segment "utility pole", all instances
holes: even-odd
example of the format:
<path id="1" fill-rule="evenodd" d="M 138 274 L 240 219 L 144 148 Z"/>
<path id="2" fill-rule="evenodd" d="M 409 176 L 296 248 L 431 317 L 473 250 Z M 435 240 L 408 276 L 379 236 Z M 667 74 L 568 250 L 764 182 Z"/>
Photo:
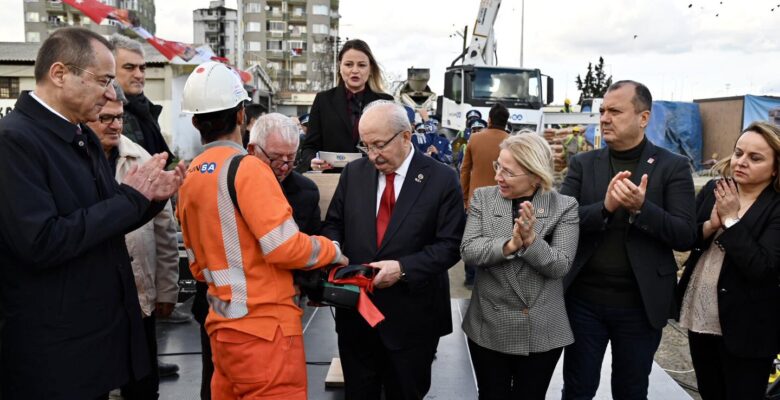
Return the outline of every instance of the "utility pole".
<path id="1" fill-rule="evenodd" d="M 522 0 L 521 3 L 521 25 L 520 46 L 520 67 L 522 68 L 524 64 L 523 55 L 524 57 L 523 51 L 524 53 L 524 0 Z"/>
<path id="2" fill-rule="evenodd" d="M 243 11 L 243 4 L 242 0 L 237 0 L 237 33 L 235 49 L 236 53 L 236 67 L 240 70 L 244 70 L 244 56 L 243 52 L 244 44 L 243 36 L 244 34 Z"/>
<path id="3" fill-rule="evenodd" d="M 463 45 L 462 52 L 465 52 L 467 48 L 467 39 L 468 29 L 468 25 L 465 25 L 462 37 L 463 41 Z"/>

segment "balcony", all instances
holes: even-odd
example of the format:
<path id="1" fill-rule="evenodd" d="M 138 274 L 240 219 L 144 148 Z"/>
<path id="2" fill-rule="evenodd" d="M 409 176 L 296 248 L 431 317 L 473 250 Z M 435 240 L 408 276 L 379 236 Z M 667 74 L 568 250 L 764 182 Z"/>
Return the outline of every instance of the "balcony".
<path id="1" fill-rule="evenodd" d="M 290 59 L 297 62 L 303 62 L 307 60 L 306 51 L 307 50 L 303 50 L 299 55 L 292 55 L 291 51 L 290 54 Z"/>
<path id="2" fill-rule="evenodd" d="M 306 22 L 307 18 L 307 17 L 306 13 L 297 13 L 299 14 L 292 13 L 288 13 L 287 17 L 288 21 L 293 22 Z"/>
<path id="3" fill-rule="evenodd" d="M 267 50 L 266 53 L 266 58 L 269 60 L 284 60 L 286 56 L 286 52 L 285 52 L 281 50 Z"/>
<path id="4" fill-rule="evenodd" d="M 46 10 L 49 11 L 56 11 L 63 12 L 65 11 L 63 2 L 57 1 L 53 1 L 50 0 L 46 1 Z"/>

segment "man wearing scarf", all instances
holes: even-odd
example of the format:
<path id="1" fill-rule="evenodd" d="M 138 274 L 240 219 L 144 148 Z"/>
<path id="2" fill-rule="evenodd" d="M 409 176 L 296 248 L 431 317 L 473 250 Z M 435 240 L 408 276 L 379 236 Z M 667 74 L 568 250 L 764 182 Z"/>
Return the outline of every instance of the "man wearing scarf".
<path id="1" fill-rule="evenodd" d="M 168 162 L 175 159 L 163 137 L 157 120 L 162 110 L 162 106 L 154 104 L 144 95 L 145 77 L 146 66 L 143 49 L 140 43 L 122 35 L 116 34 L 109 39 L 115 48 L 114 53 L 116 60 L 116 78 L 124 90 L 128 103 L 125 107 L 123 134 L 141 146 L 151 154 L 165 152 L 169 155 Z"/>

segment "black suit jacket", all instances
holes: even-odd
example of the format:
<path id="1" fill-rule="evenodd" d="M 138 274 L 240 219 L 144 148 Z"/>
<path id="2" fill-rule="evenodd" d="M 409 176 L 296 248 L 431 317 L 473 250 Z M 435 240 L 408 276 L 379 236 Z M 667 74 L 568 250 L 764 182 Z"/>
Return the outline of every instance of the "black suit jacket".
<path id="1" fill-rule="evenodd" d="M 149 362 L 135 283 L 123 235 L 140 226 L 161 210 L 164 203 L 150 202 L 136 190 L 116 182 L 97 136 L 84 125 L 82 137 L 76 136 L 76 127 L 48 110 L 25 92 L 19 98 L 14 111 L 0 121 L 0 273 L 0 289 L 6 322 L 2 335 L 2 359 L 3 399 L 83 399 L 92 398 L 149 373 Z"/>
<path id="2" fill-rule="evenodd" d="M 715 201 L 713 190 L 715 183 L 713 179 L 700 191 L 697 200 L 697 212 L 698 232 L 696 244 L 685 264 L 686 268 L 677 288 L 677 304 L 682 305 L 682 299 L 699 258 L 710 245 L 718 245 L 726 251 L 718 283 L 718 306 L 720 323 L 725 345 L 730 352 L 740 357 L 772 357 L 780 351 L 780 316 L 775 308 L 780 302 L 780 275 L 780 195 L 770 186 L 766 188 L 737 224 L 727 229 L 714 242 L 711 235 L 706 241 L 702 235 L 702 226 L 710 217 Z"/>
<path id="3" fill-rule="evenodd" d="M 308 131 L 301 146 L 301 157 L 297 169 L 300 173 L 310 170 L 310 162 L 315 156 L 318 151 L 341 152 L 355 153 L 357 141 L 352 138 L 353 126 L 351 116 L 347 114 L 347 106 L 346 89 L 342 84 L 331 89 L 318 93 L 315 98 L 310 113 Z M 380 99 L 393 100 L 392 96 L 384 93 L 373 93 L 367 85 L 361 102 L 364 107 L 371 102 Z"/>
<path id="4" fill-rule="evenodd" d="M 458 178 L 454 170 L 415 151 L 382 243 L 377 249 L 376 240 L 376 200 L 378 171 L 367 158 L 351 162 L 343 171 L 323 225 L 322 234 L 341 243 L 342 249 L 353 265 L 383 260 L 398 260 L 406 274 L 406 280 L 384 289 L 375 289 L 371 299 L 386 318 L 376 327 L 385 346 L 392 350 L 427 343 L 452 331 L 448 275 L 446 271 L 459 260 L 459 247 L 465 224 L 465 214 Z M 339 309 L 336 314 L 336 326 L 341 340 L 361 340 L 371 328 L 357 312 Z"/>
<path id="5" fill-rule="evenodd" d="M 656 328 L 663 327 L 673 311 L 673 299 L 677 266 L 672 250 L 684 251 L 691 248 L 696 238 L 694 188 L 687 160 L 647 141 L 635 171 L 630 179 L 638 185 L 643 174 L 648 174 L 648 183 L 645 200 L 640 213 L 631 223 L 625 236 L 625 245 L 649 322 Z M 561 187 L 560 193 L 575 197 L 579 203 L 580 229 L 579 245 L 573 266 L 564 281 L 564 287 L 568 288 L 601 243 L 607 225 L 602 213 L 606 191 L 612 177 L 608 147 L 578 154 L 571 159 L 567 175 Z"/>
<path id="6" fill-rule="evenodd" d="M 318 188 L 312 180 L 293 170 L 285 180 L 281 182 L 282 189 L 293 211 L 293 218 L 298 226 L 300 231 L 310 235 L 315 235 L 319 234 L 322 219 L 319 204 L 320 197 Z"/>

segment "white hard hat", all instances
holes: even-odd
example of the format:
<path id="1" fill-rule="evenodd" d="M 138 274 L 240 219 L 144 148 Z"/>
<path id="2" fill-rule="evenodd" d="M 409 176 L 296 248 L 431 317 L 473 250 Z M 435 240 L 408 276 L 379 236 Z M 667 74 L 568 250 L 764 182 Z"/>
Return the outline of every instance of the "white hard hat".
<path id="1" fill-rule="evenodd" d="M 200 114 L 214 112 L 233 108 L 241 102 L 250 99 L 237 72 L 225 64 L 213 61 L 209 61 L 196 67 L 187 79 L 183 91 L 182 112 Z"/>

